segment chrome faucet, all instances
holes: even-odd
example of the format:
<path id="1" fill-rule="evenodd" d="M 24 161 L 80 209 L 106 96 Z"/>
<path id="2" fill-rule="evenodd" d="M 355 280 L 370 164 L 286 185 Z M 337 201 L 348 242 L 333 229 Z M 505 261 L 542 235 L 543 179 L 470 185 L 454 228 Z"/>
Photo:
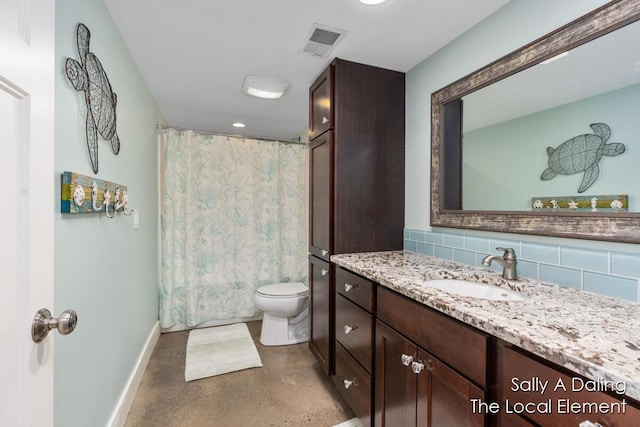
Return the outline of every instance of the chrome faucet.
<path id="1" fill-rule="evenodd" d="M 504 251 L 504 255 L 502 257 L 499 255 L 491 254 L 483 258 L 481 264 L 489 267 L 494 260 L 503 267 L 503 271 L 502 278 L 509 280 L 517 280 L 517 273 L 516 268 L 517 262 L 515 252 L 513 248 L 507 248 L 497 247 L 495 250 Z"/>

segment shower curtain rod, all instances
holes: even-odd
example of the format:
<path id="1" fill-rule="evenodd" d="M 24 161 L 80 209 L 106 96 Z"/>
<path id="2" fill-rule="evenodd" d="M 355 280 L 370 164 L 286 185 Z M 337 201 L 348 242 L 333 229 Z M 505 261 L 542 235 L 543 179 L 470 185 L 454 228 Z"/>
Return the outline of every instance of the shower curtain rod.
<path id="1" fill-rule="evenodd" d="M 301 144 L 305 146 L 306 142 L 291 140 L 282 140 L 265 138 L 257 137 L 250 137 L 238 134 L 232 134 L 216 132 L 182 128 L 178 127 L 168 126 L 157 124 L 156 127 L 158 129 L 173 129 L 181 131 L 186 131 L 191 130 L 191 131 L 203 134 L 216 135 L 223 136 L 240 138 L 245 139 L 252 139 L 265 141 L 282 143 L 287 144 Z"/>

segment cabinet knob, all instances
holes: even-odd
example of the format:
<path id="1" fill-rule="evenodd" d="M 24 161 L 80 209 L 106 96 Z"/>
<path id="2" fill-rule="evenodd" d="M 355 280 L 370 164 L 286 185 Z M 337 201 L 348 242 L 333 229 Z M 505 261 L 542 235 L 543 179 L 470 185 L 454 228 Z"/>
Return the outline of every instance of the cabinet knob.
<path id="1" fill-rule="evenodd" d="M 358 285 L 356 284 L 352 285 L 348 283 L 345 283 L 344 286 L 345 292 L 351 292 L 349 291 L 354 290 L 358 289 Z"/>
<path id="2" fill-rule="evenodd" d="M 579 424 L 579 427 L 606 427 L 599 423 L 595 423 L 588 420 L 585 420 Z"/>
<path id="3" fill-rule="evenodd" d="M 324 269 L 321 269 L 321 274 L 322 276 L 326 276 L 328 274 L 328 270 Z"/>
<path id="4" fill-rule="evenodd" d="M 343 383 L 345 388 L 345 389 L 349 389 L 352 385 L 356 386 L 358 385 L 357 380 L 355 377 L 352 380 L 344 379 Z"/>
<path id="5" fill-rule="evenodd" d="M 321 251 L 321 255 L 324 256 L 326 256 L 328 253 L 328 251 L 323 249 Z"/>
<path id="6" fill-rule="evenodd" d="M 404 366 L 409 366 L 413 360 L 413 358 L 411 355 L 403 354 L 401 356 L 401 361 Z"/>
<path id="7" fill-rule="evenodd" d="M 350 332 L 358 330 L 358 326 L 356 325 L 352 326 L 346 325 L 344 327 L 344 333 L 348 335 Z"/>
<path id="8" fill-rule="evenodd" d="M 328 118 L 323 116 L 322 119 L 322 124 L 325 124 L 330 121 L 329 120 Z"/>
<path id="9" fill-rule="evenodd" d="M 423 363 L 419 362 L 412 362 L 411 366 L 412 370 L 415 374 L 419 374 L 424 368 L 425 367 Z"/>

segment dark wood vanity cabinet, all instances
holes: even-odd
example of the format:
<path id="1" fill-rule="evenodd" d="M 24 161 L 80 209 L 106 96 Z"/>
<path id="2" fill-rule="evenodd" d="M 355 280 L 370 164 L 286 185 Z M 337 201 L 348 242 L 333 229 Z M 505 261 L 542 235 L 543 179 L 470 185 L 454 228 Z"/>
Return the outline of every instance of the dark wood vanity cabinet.
<path id="1" fill-rule="evenodd" d="M 485 426 L 489 421 L 488 415 L 473 410 L 470 401 L 485 401 L 487 397 L 486 383 L 487 379 L 487 349 L 488 337 L 453 320 L 391 291 L 378 287 L 378 319 L 376 324 L 375 371 L 375 426 L 434 426 L 438 427 Z"/>
<path id="2" fill-rule="evenodd" d="M 319 258 L 329 261 L 331 241 L 332 195 L 332 187 L 333 132 L 326 132 L 314 140 L 309 147 L 310 202 L 309 252 Z"/>
<path id="3" fill-rule="evenodd" d="M 335 270 L 336 302 L 335 326 L 336 348 L 336 372 L 332 379 L 340 393 L 351 407 L 355 414 L 365 426 L 371 425 L 373 390 L 374 339 L 375 323 L 375 287 L 372 282 L 337 266 Z"/>
<path id="4" fill-rule="evenodd" d="M 506 427 L 514 425 L 555 427 L 576 426 L 585 421 L 608 427 L 625 427 L 640 426 L 640 407 L 624 396 L 625 384 L 608 382 L 617 390 L 605 392 L 606 379 L 591 380 L 560 367 L 518 348 L 502 342 L 497 347 L 497 401 L 502 405 L 497 417 L 497 425 Z"/>
<path id="5" fill-rule="evenodd" d="M 333 353 L 334 346 L 333 333 L 333 317 L 331 314 L 334 305 L 333 300 L 332 284 L 330 279 L 331 275 L 331 268 L 330 263 L 311 255 L 309 257 L 309 271 L 310 293 L 309 307 L 310 321 L 310 334 L 309 347 L 311 351 L 324 371 L 328 374 L 332 363 L 330 357 Z"/>
<path id="6" fill-rule="evenodd" d="M 577 426 L 586 421 L 591 423 L 584 426 L 623 427 L 640 426 L 640 403 L 625 396 L 626 384 L 608 382 L 619 389 L 604 391 L 605 379 L 591 380 L 506 342 L 339 266 L 335 266 L 335 341 L 336 375 L 332 378 L 337 388 L 364 425 L 395 427 L 428 426 L 444 427 L 485 426 L 512 427 L 554 427 Z"/>
<path id="7" fill-rule="evenodd" d="M 402 249 L 404 218 L 404 137 L 405 77 L 403 73 L 339 59 L 335 59 L 309 88 L 309 128 L 310 144 L 309 149 L 310 207 L 309 248 L 311 265 L 320 260 L 330 261 L 330 255 L 337 254 Z M 335 342 L 334 331 L 335 298 L 333 268 L 329 268 L 329 276 L 320 281 L 314 275 L 310 275 L 311 299 L 311 322 L 312 328 L 309 346 L 328 374 L 335 374 L 334 350 L 323 342 L 326 335 Z M 328 301 L 329 309 L 313 307 L 319 301 Z"/>

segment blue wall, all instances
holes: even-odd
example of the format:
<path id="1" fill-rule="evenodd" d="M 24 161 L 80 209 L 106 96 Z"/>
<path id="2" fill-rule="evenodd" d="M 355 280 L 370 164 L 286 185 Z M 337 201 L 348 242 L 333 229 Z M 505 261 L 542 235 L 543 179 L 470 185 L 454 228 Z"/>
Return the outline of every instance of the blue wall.
<path id="1" fill-rule="evenodd" d="M 594 134 L 589 124 L 600 122 L 607 124 L 611 130 L 611 137 L 606 143 L 624 143 L 626 151 L 614 158 L 604 156 L 599 163 L 600 169 L 599 178 L 582 196 L 621 194 L 630 194 L 630 210 L 639 212 L 637 179 L 638 173 L 636 165 L 640 164 L 640 153 L 637 140 L 640 133 L 640 123 L 637 119 L 640 115 L 640 84 L 628 87 L 529 115 L 477 129 L 464 134 L 463 195 L 463 207 L 472 210 L 531 210 L 531 197 L 576 196 L 584 174 L 559 175 L 548 181 L 541 181 L 540 176 L 547 167 L 548 160 L 547 147 L 556 148 L 567 140 L 581 134 Z"/>
<path id="2" fill-rule="evenodd" d="M 406 165 L 405 248 L 477 265 L 479 256 L 494 252 L 498 243 L 514 247 L 521 261 L 519 271 L 521 275 L 631 300 L 638 301 L 638 282 L 640 272 L 636 266 L 640 260 L 640 251 L 637 245 L 519 235 L 474 231 L 431 228 L 429 216 L 430 160 L 430 94 L 454 81 L 606 3 L 601 0 L 567 0 L 560 2 L 553 0 L 512 0 L 494 14 L 409 71 L 406 78 Z"/>
<path id="3" fill-rule="evenodd" d="M 155 102 L 114 26 L 104 5 L 100 0 L 67 0 L 56 2 L 55 152 L 56 194 L 60 194 L 59 174 L 67 170 L 128 186 L 129 206 L 140 211 L 140 227 L 134 231 L 132 217 L 117 217 L 109 220 L 104 214 L 61 215 L 59 195 L 55 207 L 55 260 L 54 269 L 56 314 L 70 307 L 78 312 L 78 326 L 74 333 L 64 337 L 55 337 L 54 412 L 56 426 L 79 427 L 107 425 L 151 333 L 156 329 L 158 314 L 158 217 L 157 158 L 155 125 L 161 118 Z M 75 32 L 79 22 L 86 24 L 91 32 L 90 49 L 100 60 L 118 97 L 117 112 L 117 130 L 122 144 L 118 157 L 112 153 L 108 142 L 99 139 L 99 174 L 93 174 L 86 148 L 85 127 L 86 106 L 83 94 L 74 90 L 64 75 L 64 63 L 67 57 L 78 59 Z"/>

